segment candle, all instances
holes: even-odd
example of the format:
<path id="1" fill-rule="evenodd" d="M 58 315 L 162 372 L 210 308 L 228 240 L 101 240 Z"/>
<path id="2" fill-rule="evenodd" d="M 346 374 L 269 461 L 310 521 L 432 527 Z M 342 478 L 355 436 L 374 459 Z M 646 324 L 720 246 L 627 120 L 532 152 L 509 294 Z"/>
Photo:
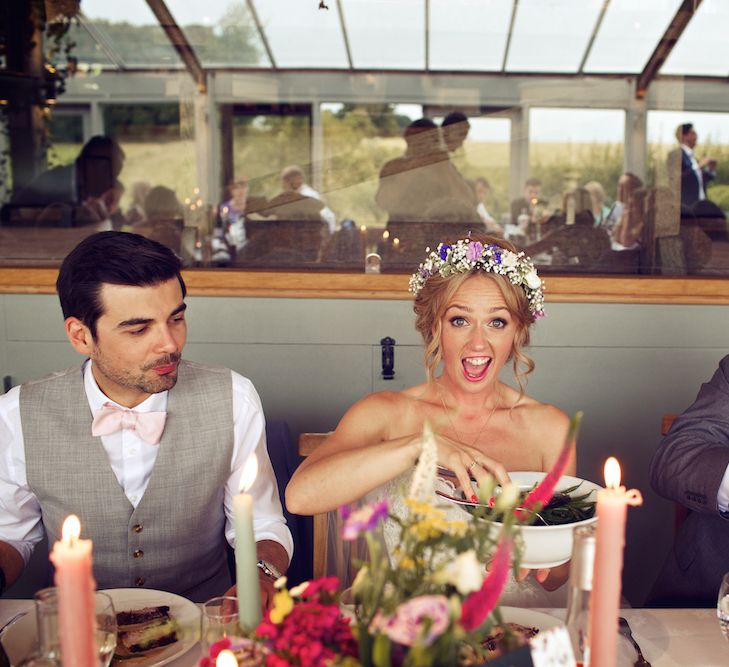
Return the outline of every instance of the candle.
<path id="1" fill-rule="evenodd" d="M 389 238 L 390 234 L 388 230 L 385 230 L 382 235 L 382 239 L 386 242 Z"/>
<path id="2" fill-rule="evenodd" d="M 233 652 L 224 648 L 218 655 L 215 663 L 216 667 L 238 667 L 238 663 L 236 658 Z"/>
<path id="3" fill-rule="evenodd" d="M 63 667 L 96 667 L 99 663 L 96 646 L 95 583 L 92 573 L 92 541 L 79 539 L 80 533 L 80 522 L 77 516 L 69 515 L 62 525 L 62 539 L 54 544 L 50 557 L 55 567 L 55 582 L 58 592 L 59 629 Z"/>
<path id="4" fill-rule="evenodd" d="M 246 462 L 241 477 L 241 493 L 233 497 L 233 506 L 235 530 L 235 551 L 238 607 L 239 613 L 239 626 L 245 631 L 254 629 L 261 620 L 261 606 L 258 570 L 257 564 L 258 560 L 253 528 L 253 506 L 252 497 L 245 492 L 253 485 L 257 472 L 257 459 L 254 452 Z"/>
<path id="5" fill-rule="evenodd" d="M 604 472 L 606 487 L 597 492 L 597 527 L 588 637 L 590 667 L 615 667 L 617 657 L 616 652 L 625 530 L 627 505 L 636 506 L 642 504 L 642 498 L 639 490 L 627 490 L 620 484 L 621 472 L 618 460 L 611 456 L 605 463 Z"/>

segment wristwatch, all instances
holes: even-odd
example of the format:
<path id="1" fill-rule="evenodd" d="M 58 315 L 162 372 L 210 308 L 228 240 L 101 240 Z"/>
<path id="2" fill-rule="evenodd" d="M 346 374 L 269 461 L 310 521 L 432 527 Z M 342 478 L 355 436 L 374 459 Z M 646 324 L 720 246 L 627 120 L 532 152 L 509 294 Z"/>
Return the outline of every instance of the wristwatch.
<path id="1" fill-rule="evenodd" d="M 262 572 L 265 575 L 272 580 L 275 581 L 283 576 L 279 570 L 272 564 L 264 560 L 258 560 L 257 566 Z"/>

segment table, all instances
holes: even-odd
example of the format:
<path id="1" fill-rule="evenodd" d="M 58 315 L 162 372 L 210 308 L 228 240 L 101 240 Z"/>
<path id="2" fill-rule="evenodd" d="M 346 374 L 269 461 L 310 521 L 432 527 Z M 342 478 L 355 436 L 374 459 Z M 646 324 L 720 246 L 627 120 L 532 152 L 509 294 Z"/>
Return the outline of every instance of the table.
<path id="1" fill-rule="evenodd" d="M 628 620 L 646 659 L 655 667 L 726 667 L 729 663 L 729 643 L 721 634 L 714 609 L 623 609 L 620 614 Z M 33 604 L 31 600 L 0 600 L 0 627 L 18 612 L 30 610 Z M 169 667 L 196 667 L 201 655 L 200 647 L 196 647 L 171 663 Z M 540 609 L 539 610 L 564 619 L 565 609 Z"/>

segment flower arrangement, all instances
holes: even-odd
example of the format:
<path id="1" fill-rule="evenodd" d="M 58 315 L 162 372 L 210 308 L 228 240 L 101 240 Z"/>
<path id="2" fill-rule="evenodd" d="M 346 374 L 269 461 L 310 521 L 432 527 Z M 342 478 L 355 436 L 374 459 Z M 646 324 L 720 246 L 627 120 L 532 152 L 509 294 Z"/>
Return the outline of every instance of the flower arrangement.
<path id="1" fill-rule="evenodd" d="M 485 245 L 480 242 L 468 238 L 459 240 L 453 244 L 440 243 L 435 251 L 432 251 L 411 277 L 409 284 L 410 291 L 417 296 L 431 276 L 438 274 L 444 277 L 457 273 L 464 273 L 476 269 L 505 276 L 512 284 L 520 286 L 526 294 L 529 304 L 529 309 L 535 320 L 544 316 L 544 285 L 529 257 L 522 252 L 513 252 L 496 245 Z"/>
<path id="2" fill-rule="evenodd" d="M 528 511 L 539 511 L 544 498 L 550 498 L 568 460 L 579 418 L 573 421 L 560 458 L 542 483 L 535 488 L 527 502 L 518 508 L 519 488 L 506 486 L 493 502 L 503 521 L 498 530 L 485 529 L 481 521 L 447 520 L 443 509 L 436 504 L 435 483 L 437 472 L 436 443 L 426 424 L 421 452 L 404 505 L 405 512 L 395 511 L 386 498 L 354 510 L 343 508 L 343 540 L 366 539 L 369 557 L 361 566 L 351 587 L 355 610 L 351 619 L 342 612 L 337 578 L 330 577 L 307 582 L 287 591 L 284 577 L 279 581 L 271 608 L 251 639 L 237 645 L 225 639 L 212 647 L 210 656 L 202 659 L 201 667 L 214 667 L 212 659 L 223 649 L 233 649 L 240 664 L 273 667 L 303 666 L 428 667 L 439 665 L 474 665 L 484 662 L 487 651 L 483 642 L 501 618 L 497 604 L 511 569 L 519 569 L 518 526 L 528 519 Z M 392 555 L 386 554 L 376 532 L 382 521 L 393 521 L 399 529 L 398 547 Z M 489 500 L 494 489 L 493 483 L 479 486 L 479 496 Z M 483 564 L 490 562 L 487 573 Z"/>

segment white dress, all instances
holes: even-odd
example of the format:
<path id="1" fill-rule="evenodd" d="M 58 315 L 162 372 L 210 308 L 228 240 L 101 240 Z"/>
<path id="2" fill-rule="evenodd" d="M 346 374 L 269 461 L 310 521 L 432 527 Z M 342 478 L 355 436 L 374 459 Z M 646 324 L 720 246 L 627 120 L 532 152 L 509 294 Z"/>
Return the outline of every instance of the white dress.
<path id="1" fill-rule="evenodd" d="M 499 601 L 500 606 L 557 608 L 566 606 L 567 588 L 566 584 L 551 592 L 546 591 L 531 575 L 523 582 L 518 582 L 511 573 Z M 388 498 L 390 511 L 397 516 L 405 516 L 407 512 L 404 502 L 410 483 L 410 473 L 394 479 L 368 494 L 366 503 Z M 387 551 L 392 561 L 392 555 L 400 540 L 400 528 L 392 521 L 386 521 L 383 526 L 383 537 Z M 448 519 L 461 520 L 472 517 L 470 513 L 458 506 L 439 498 L 438 506 L 444 510 Z M 452 491 L 442 479 L 438 478 L 436 486 L 442 485 L 442 490 L 450 494 Z"/>

